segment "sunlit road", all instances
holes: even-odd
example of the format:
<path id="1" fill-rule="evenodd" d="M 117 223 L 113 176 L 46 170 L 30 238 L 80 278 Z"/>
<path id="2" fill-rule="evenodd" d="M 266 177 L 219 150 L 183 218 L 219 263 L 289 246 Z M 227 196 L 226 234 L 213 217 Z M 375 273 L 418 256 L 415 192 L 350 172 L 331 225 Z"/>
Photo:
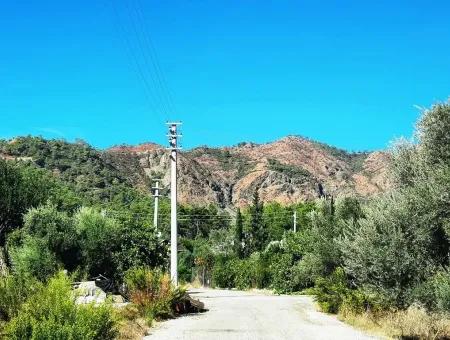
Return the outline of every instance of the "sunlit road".
<path id="1" fill-rule="evenodd" d="M 368 336 L 339 321 L 333 316 L 317 312 L 311 298 L 306 296 L 287 296 L 267 295 L 262 293 L 221 290 L 205 290 L 201 289 L 192 291 L 191 296 L 204 302 L 206 307 L 209 311 L 201 314 L 185 316 L 164 322 L 151 330 L 151 334 L 144 338 L 150 340 L 265 340 L 302 339 L 375 339 L 375 337 Z"/>

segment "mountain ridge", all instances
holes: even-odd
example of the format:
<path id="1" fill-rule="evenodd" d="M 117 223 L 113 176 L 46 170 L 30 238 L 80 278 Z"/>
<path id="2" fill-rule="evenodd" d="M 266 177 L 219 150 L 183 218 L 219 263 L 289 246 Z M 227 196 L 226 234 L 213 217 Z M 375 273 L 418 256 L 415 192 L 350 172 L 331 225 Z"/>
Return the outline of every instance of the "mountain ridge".
<path id="1" fill-rule="evenodd" d="M 364 152 L 350 152 L 299 136 L 290 135 L 272 142 L 262 143 L 243 142 L 232 146 L 219 147 L 199 146 L 180 153 L 179 171 L 180 179 L 180 201 L 185 203 L 204 204 L 215 202 L 224 207 L 248 205 L 254 191 L 258 190 L 263 201 L 275 201 L 286 204 L 315 198 L 326 193 L 336 196 L 341 195 L 352 195 L 368 197 L 388 189 L 386 169 L 389 158 L 388 154 L 382 151 Z M 136 146 L 116 147 L 105 150 L 106 153 L 118 153 L 133 154 L 138 157 L 141 166 L 149 177 L 156 175 L 162 178 L 164 186 L 169 184 L 168 165 L 168 156 L 165 147 L 152 143 L 145 143 Z"/>
<path id="2" fill-rule="evenodd" d="M 261 144 L 245 142 L 225 147 L 215 147 L 201 146 L 180 152 L 178 169 L 179 179 L 179 201 L 185 204 L 202 205 L 214 203 L 223 208 L 233 208 L 248 205 L 253 195 L 256 189 L 264 202 L 272 201 L 287 204 L 314 199 L 323 195 L 371 197 L 389 188 L 386 173 L 389 155 L 384 151 L 364 152 L 349 152 L 299 136 L 287 136 L 275 141 Z M 131 186 L 149 194 L 150 182 L 152 178 L 161 178 L 166 194 L 169 186 L 169 153 L 164 146 L 151 142 L 134 145 L 117 145 L 105 150 L 98 150 L 83 142 L 70 143 L 62 140 L 47 140 L 40 137 L 29 136 L 0 141 L 0 157 L 6 159 L 14 159 L 34 162 L 37 166 L 45 168 L 79 186 L 86 192 L 100 192 L 104 198 L 108 196 L 107 189 L 117 184 Z"/>

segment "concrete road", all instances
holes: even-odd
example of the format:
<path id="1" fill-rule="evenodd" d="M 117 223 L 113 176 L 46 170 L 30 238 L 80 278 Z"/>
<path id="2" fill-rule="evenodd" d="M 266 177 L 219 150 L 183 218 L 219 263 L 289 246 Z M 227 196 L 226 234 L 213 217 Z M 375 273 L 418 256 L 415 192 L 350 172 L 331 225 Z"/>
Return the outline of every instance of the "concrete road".
<path id="1" fill-rule="evenodd" d="M 368 336 L 339 321 L 333 316 L 317 312 L 311 297 L 303 296 L 285 296 L 269 295 L 258 292 L 247 292 L 224 290 L 205 290 L 201 289 L 191 291 L 191 296 L 204 302 L 206 307 L 209 311 L 201 314 L 191 315 L 181 317 L 161 323 L 151 330 L 151 334 L 144 339 L 151 340 L 270 340 L 305 339 L 375 339 L 375 337 Z"/>

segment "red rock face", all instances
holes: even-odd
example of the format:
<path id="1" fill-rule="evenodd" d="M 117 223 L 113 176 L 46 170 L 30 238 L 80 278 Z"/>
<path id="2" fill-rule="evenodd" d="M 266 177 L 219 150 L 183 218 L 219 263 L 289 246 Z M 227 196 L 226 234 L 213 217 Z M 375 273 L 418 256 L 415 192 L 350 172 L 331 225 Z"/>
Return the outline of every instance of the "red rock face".
<path id="1" fill-rule="evenodd" d="M 389 157 L 387 153 L 379 152 L 351 154 L 301 137 L 287 137 L 274 142 L 265 144 L 244 143 L 234 147 L 216 148 L 201 147 L 181 153 L 179 159 L 179 198 L 182 203 L 197 204 L 216 203 L 223 207 L 244 206 L 250 202 L 254 191 L 258 190 L 262 201 L 274 201 L 285 204 L 317 198 L 319 184 L 327 193 L 335 196 L 348 195 L 367 197 L 380 193 L 389 187 L 386 172 Z M 126 168 L 130 171 L 131 167 L 119 163 L 128 162 L 134 158 L 142 169 L 136 170 L 150 177 L 155 176 L 162 177 L 165 185 L 169 184 L 169 167 L 168 152 L 161 146 L 151 143 L 136 146 L 120 146 L 109 149 L 106 153 L 114 154 L 119 152 L 128 155 L 128 157 L 114 157 L 115 161 L 119 167 Z"/>

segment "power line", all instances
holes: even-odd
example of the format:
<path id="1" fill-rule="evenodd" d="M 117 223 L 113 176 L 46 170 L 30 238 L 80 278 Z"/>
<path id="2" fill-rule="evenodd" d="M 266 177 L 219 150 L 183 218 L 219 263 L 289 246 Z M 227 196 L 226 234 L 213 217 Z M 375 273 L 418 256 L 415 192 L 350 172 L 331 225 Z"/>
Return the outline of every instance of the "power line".
<path id="1" fill-rule="evenodd" d="M 154 76 L 149 60 L 148 50 L 146 46 L 145 42 L 142 37 L 144 36 L 142 27 L 140 31 L 137 21 L 134 17 L 139 17 L 132 14 L 137 12 L 136 7 L 132 5 L 130 1 L 124 0 L 126 12 L 130 21 L 136 40 L 136 44 L 139 50 L 143 60 L 145 68 L 150 76 L 153 85 L 155 89 L 155 94 L 162 108 L 165 112 L 166 120 L 169 116 L 169 109 L 161 94 L 163 90 L 160 86 L 161 92 L 157 91 L 158 87 L 158 83 Z"/>
<path id="2" fill-rule="evenodd" d="M 167 101 L 169 108 L 173 114 L 176 110 L 172 95 L 166 79 L 165 74 L 162 70 L 159 60 L 157 52 L 150 33 L 145 25 L 145 21 L 143 8 L 141 0 L 136 0 L 136 11 L 137 13 L 144 31 L 144 38 L 146 38 L 149 47 L 151 59 L 153 64 L 155 68 L 155 72 L 162 89 Z"/>
<path id="3" fill-rule="evenodd" d="M 131 26 L 134 30 L 135 40 L 135 44 L 133 44 L 130 38 L 131 35 L 125 23 L 121 18 L 120 11 L 116 2 L 116 0 L 111 0 L 111 2 L 115 15 L 121 38 L 125 44 L 127 55 L 129 59 L 133 62 L 135 70 L 143 86 L 144 92 L 152 111 L 153 111 L 159 116 L 162 121 L 167 120 L 168 116 L 168 112 L 164 105 L 164 101 L 161 99 L 160 94 L 154 85 L 153 87 L 147 76 L 147 72 L 145 70 L 145 66 L 149 66 L 142 44 L 140 44 L 141 40 L 134 22 L 132 16 L 129 15 L 130 11 L 126 1 L 125 4 L 129 20 L 133 24 Z M 142 63 L 136 52 L 134 45 L 136 45 L 141 53 L 144 66 Z M 153 78 L 153 84 L 157 83 Z M 161 116 L 164 115 L 165 119 Z"/>
<path id="4" fill-rule="evenodd" d="M 128 63 L 134 70 L 143 86 L 144 93 L 147 100 L 147 103 L 152 111 L 156 112 L 161 119 L 163 120 L 158 108 L 156 107 L 154 101 L 154 97 L 152 100 L 153 93 L 149 90 L 149 86 L 146 79 L 140 64 L 134 50 L 125 27 L 122 23 L 120 17 L 119 11 L 116 5 L 115 0 L 111 0 L 111 2 L 114 12 L 117 24 L 116 27 L 119 33 L 121 39 L 125 46 L 125 50 L 128 58 L 127 59 Z"/>

